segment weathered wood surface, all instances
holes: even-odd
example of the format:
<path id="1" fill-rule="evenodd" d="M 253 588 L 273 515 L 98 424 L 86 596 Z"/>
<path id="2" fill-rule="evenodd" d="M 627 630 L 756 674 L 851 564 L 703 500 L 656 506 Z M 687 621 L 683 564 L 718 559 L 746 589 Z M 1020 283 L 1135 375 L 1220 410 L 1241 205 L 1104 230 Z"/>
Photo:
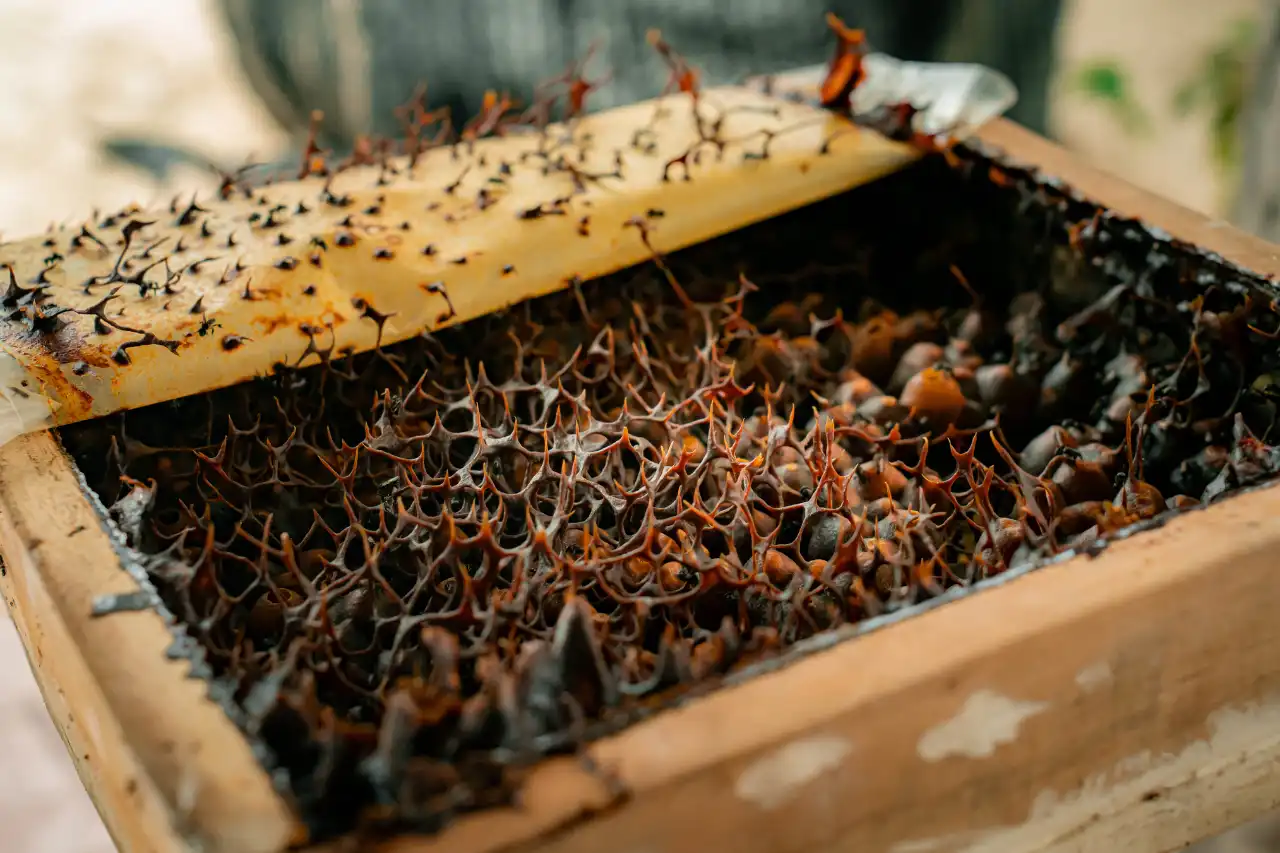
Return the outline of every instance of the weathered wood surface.
<path id="1" fill-rule="evenodd" d="M 720 848 L 765 853 L 800 851 L 1169 851 L 1280 805 L 1280 626 L 1273 603 L 1280 593 L 1274 555 L 1280 551 L 1280 488 L 1243 495 L 1113 545 L 1097 558 L 1070 560 L 919 615 L 645 722 L 589 748 L 600 774 L 571 759 L 550 760 L 537 771 L 521 808 L 469 816 L 435 839 L 402 839 L 387 851 L 470 853 L 515 849 L 543 853 L 680 853 Z M 198 840 L 206 851 L 269 851 L 281 848 L 293 830 L 291 819 L 230 722 L 164 653 L 169 638 L 159 616 L 143 612 L 93 619 L 93 597 L 132 586 L 54 438 L 40 433 L 0 447 L 0 548 L 9 566 L 0 586 L 20 628 L 45 695 L 91 793 L 123 849 L 169 851 Z M 1204 219 L 1075 162 L 1066 152 L 1008 123 L 996 123 L 983 136 L 1101 200 L 1264 273 L 1280 273 L 1280 248 Z M 621 783 L 631 796 L 617 802 L 609 782 Z"/>

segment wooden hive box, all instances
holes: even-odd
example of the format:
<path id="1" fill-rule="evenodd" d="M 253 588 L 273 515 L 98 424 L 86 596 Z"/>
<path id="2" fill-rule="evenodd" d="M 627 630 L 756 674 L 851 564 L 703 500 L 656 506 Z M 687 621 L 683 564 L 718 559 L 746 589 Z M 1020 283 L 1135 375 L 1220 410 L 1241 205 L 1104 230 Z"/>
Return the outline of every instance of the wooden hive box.
<path id="1" fill-rule="evenodd" d="M 546 758 L 525 782 L 519 806 L 465 814 L 436 836 L 404 837 L 378 845 L 385 851 L 697 853 L 704 851 L 1014 851 L 1171 850 L 1280 806 L 1280 622 L 1277 618 L 1280 490 L 1262 486 L 1122 538 L 1100 551 L 1017 573 L 874 623 L 591 742 L 581 757 Z M 248 742 L 183 661 L 165 656 L 173 640 L 167 622 L 150 610 L 93 618 L 95 599 L 137 588 L 121 564 L 121 543 L 54 432 L 23 435 L 0 449 L 0 584 L 53 717 L 88 791 L 122 850 L 272 853 L 298 840 L 297 822 Z M 1134 217 L 1262 277 L 1280 275 L 1280 250 L 1086 167 L 1060 148 L 1006 121 L 983 130 L 980 143 L 1005 162 L 1027 164 L 1114 215 Z"/>

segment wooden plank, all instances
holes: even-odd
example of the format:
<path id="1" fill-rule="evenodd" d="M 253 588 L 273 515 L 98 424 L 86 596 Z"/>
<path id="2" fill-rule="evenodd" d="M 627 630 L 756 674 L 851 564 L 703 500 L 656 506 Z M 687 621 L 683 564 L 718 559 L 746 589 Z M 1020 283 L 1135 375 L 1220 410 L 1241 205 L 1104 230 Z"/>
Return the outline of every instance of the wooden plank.
<path id="1" fill-rule="evenodd" d="M 91 616 L 95 596 L 134 591 L 137 584 L 122 569 L 94 508 L 81 493 L 71 462 L 49 432 L 23 436 L 0 448 L 0 548 L 7 569 L 0 586 L 20 631 L 41 690 L 84 783 L 117 843 L 126 851 L 178 851 L 197 841 L 206 851 L 277 851 L 293 831 L 292 820 L 241 735 L 220 707 L 208 700 L 204 683 L 187 677 L 189 664 L 165 657 L 172 639 L 161 617 L 152 612 L 119 613 L 103 619 Z"/>
<path id="2" fill-rule="evenodd" d="M 389 842 L 386 853 L 486 853 L 496 851 L 666 853 L 726 848 L 761 853 L 797 851 L 1075 851 L 1117 849 L 1146 853 L 1171 850 L 1280 805 L 1280 628 L 1272 603 L 1280 591 L 1273 555 L 1280 546 L 1280 487 L 1240 496 L 1114 544 L 1097 558 L 1070 560 L 970 595 L 656 717 L 590 747 L 598 773 L 573 758 L 548 761 L 535 772 L 521 807 L 468 816 L 437 837 Z M 125 849 L 180 850 L 185 838 L 199 838 L 208 850 L 279 850 L 292 830 L 290 817 L 231 724 L 176 663 L 162 657 L 169 636 L 159 618 L 146 612 L 95 620 L 89 616 L 93 596 L 131 588 L 90 505 L 80 494 L 68 461 L 48 435 L 35 435 L 0 449 L 0 547 L 10 565 L 2 586 L 20 624 L 47 697 L 66 691 L 66 705 L 50 704 L 69 744 L 91 756 L 77 767 Z M 1280 250 L 1084 167 L 1057 147 L 1008 123 L 996 123 L 982 137 L 1105 202 L 1266 274 L 1280 273 Z M 151 800 L 136 802 L 121 794 L 131 778 Z M 616 802 L 608 781 L 622 783 L 630 797 Z"/>
<path id="3" fill-rule="evenodd" d="M 1184 240 L 1218 253 L 1243 267 L 1274 277 L 1280 276 L 1280 246 L 1243 231 L 1222 220 L 1213 220 L 1084 163 L 1064 148 L 1010 121 L 998 119 L 982 129 L 978 136 L 981 141 L 1009 152 L 1019 161 L 1037 166 L 1044 174 L 1061 178 L 1085 195 L 1098 200 L 1114 211 L 1139 218 Z"/>
<path id="4" fill-rule="evenodd" d="M 471 319 L 647 260 L 653 248 L 666 252 L 699 243 L 869 182 L 919 159 L 918 149 L 857 128 L 818 107 L 782 101 L 738 86 L 708 89 L 697 104 L 682 96 L 669 96 L 586 116 L 570 128 L 554 126 L 548 134 L 510 134 L 424 152 L 412 169 L 404 159 L 395 173 L 375 164 L 274 184 L 252 196 L 202 199 L 196 213 L 159 209 L 113 214 L 115 224 L 89 223 L 98 243 L 78 236 L 80 224 L 0 245 L 0 270 L 11 269 L 17 280 L 46 279 L 44 310 L 63 307 L 55 351 L 21 321 L 0 318 L 0 439 L 234 384 L 271 372 L 276 364 L 310 363 L 317 329 L 333 351 L 365 351 Z M 174 297 L 151 298 L 163 279 L 90 292 L 84 282 L 113 280 L 127 230 L 135 244 L 160 246 L 150 263 L 171 271 Z M 113 310 L 128 312 L 128 334 L 97 335 L 93 305 L 109 296 Z M 662 211 L 647 228 L 652 246 L 629 223 L 647 221 L 649 211 Z M 368 307 L 386 317 L 376 322 L 360 316 Z M 574 164 L 551 168 L 570 154 Z M 714 123 L 713 143 L 701 138 Z M 136 345 L 153 337 L 168 344 Z"/>

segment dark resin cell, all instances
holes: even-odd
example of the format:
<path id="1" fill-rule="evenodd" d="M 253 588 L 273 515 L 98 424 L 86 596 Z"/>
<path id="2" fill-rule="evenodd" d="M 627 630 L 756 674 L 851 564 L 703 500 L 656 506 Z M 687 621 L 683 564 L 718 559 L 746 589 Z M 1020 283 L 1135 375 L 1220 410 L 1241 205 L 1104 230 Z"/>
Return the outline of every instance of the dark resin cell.
<path id="1" fill-rule="evenodd" d="M 803 641 L 1065 553 L 1103 547 L 1112 536 L 1272 476 L 1280 456 L 1267 442 L 1276 420 L 1277 330 L 1274 284 L 1105 211 L 982 152 L 965 148 L 854 192 L 640 267 L 404 344 L 61 430 L 62 440 L 140 559 L 179 629 L 192 639 L 214 684 L 317 838 L 355 830 L 436 829 L 457 813 L 511 801 L 528 765 L 796 652 Z"/>

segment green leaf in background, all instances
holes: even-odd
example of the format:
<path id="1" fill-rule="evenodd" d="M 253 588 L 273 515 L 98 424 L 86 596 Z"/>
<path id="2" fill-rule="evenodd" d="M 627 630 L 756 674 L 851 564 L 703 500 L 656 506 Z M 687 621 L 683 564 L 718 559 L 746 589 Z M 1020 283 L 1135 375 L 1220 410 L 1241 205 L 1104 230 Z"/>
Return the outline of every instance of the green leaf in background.
<path id="1" fill-rule="evenodd" d="M 1072 88 L 1107 107 L 1128 132 L 1135 134 L 1146 133 L 1150 127 L 1149 118 L 1133 96 L 1126 74 L 1118 61 L 1107 59 L 1093 61 L 1078 68 L 1071 79 Z"/>
<path id="2" fill-rule="evenodd" d="M 1078 73 L 1078 81 L 1083 90 L 1100 99 L 1118 103 L 1127 99 L 1126 85 L 1123 72 L 1114 61 L 1104 61 L 1082 67 Z"/>
<path id="3" fill-rule="evenodd" d="M 1251 18 L 1234 21 L 1226 37 L 1206 53 L 1196 68 L 1195 74 L 1176 91 L 1173 103 L 1175 114 L 1184 117 L 1201 110 L 1207 111 L 1214 159 L 1220 170 L 1231 172 L 1236 168 L 1239 158 L 1239 121 L 1250 83 L 1250 62 L 1258 40 L 1258 26 Z"/>

